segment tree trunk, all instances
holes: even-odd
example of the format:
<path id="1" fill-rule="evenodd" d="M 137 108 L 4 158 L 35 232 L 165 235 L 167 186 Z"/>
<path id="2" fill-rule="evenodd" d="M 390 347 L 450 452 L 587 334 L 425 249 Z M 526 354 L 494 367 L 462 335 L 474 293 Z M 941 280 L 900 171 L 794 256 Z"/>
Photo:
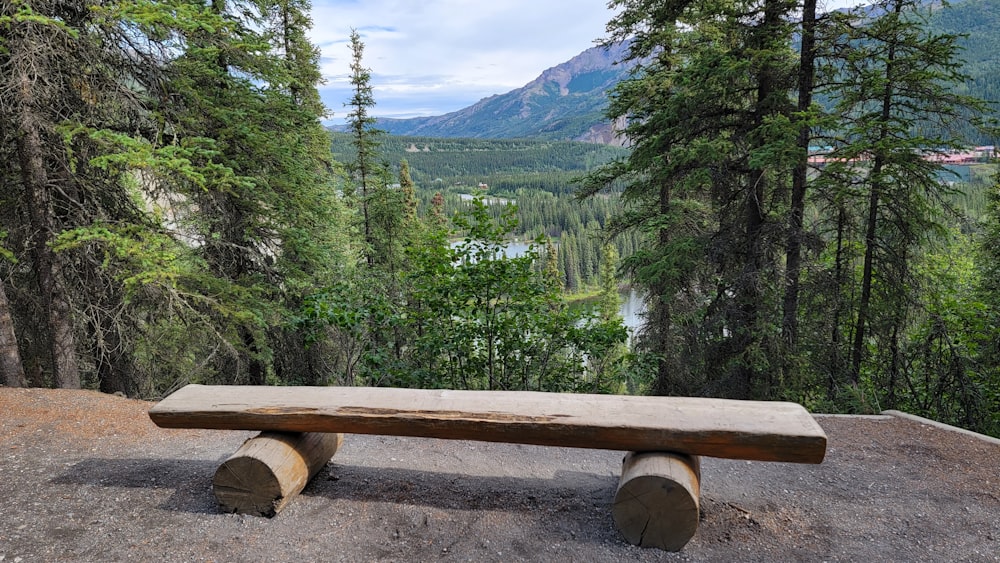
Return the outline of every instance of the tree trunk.
<path id="1" fill-rule="evenodd" d="M 793 171 L 789 216 L 789 229 L 786 250 L 786 284 L 783 305 L 783 320 L 782 329 L 784 340 L 788 347 L 788 356 L 794 356 L 798 341 L 798 300 L 802 263 L 801 253 L 804 223 L 805 196 L 807 188 L 808 158 L 809 143 L 811 138 L 809 123 L 800 124 L 797 147 L 801 152 L 800 159 Z M 797 108 L 800 113 L 808 112 L 811 106 L 815 78 L 816 0 L 805 0 L 803 5 L 801 50 L 798 81 L 798 103 Z"/>
<path id="2" fill-rule="evenodd" d="M 673 288 L 664 282 L 657 282 L 652 285 L 654 291 L 648 300 L 649 312 L 646 323 L 654 323 L 652 332 L 655 344 L 654 355 L 658 357 L 657 364 L 657 377 L 654 387 L 654 393 L 660 395 L 671 395 L 681 391 L 683 395 L 687 390 L 679 389 L 678 374 L 675 362 L 671 360 L 672 353 L 669 335 L 671 331 L 672 318 Z M 672 201 L 671 184 L 665 181 L 660 184 L 658 203 L 660 217 L 668 217 L 671 211 Z M 671 230 L 665 225 L 658 230 L 658 242 L 661 249 L 669 248 L 671 237 Z"/>
<path id="3" fill-rule="evenodd" d="M 62 279 L 59 259 L 51 248 L 50 243 L 54 237 L 55 227 L 48 175 L 44 165 L 44 147 L 40 133 L 42 123 L 35 113 L 33 91 L 34 82 L 26 65 L 31 61 L 24 61 L 17 70 L 17 106 L 15 110 L 19 130 L 15 133 L 22 177 L 28 199 L 29 213 L 33 234 L 31 246 L 33 260 L 43 307 L 46 311 L 51 345 L 52 366 L 54 383 L 58 388 L 80 388 L 80 379 L 70 305 Z"/>
<path id="4" fill-rule="evenodd" d="M 847 213 L 841 204 L 838 210 L 836 244 L 833 287 L 831 289 L 835 297 L 832 317 L 830 325 L 830 351 L 829 362 L 828 398 L 833 399 L 841 382 L 842 371 L 841 362 L 841 333 L 840 328 L 844 305 L 843 294 L 845 262 L 845 231 L 847 227 Z"/>
<path id="5" fill-rule="evenodd" d="M 853 384 L 857 385 L 860 380 L 861 364 L 864 356 L 866 329 L 870 312 L 874 265 L 874 258 L 877 230 L 878 208 L 880 201 L 880 185 L 877 181 L 872 187 L 869 199 L 868 215 L 865 239 L 865 253 L 864 257 L 860 297 L 852 347 L 851 379 Z M 872 171 L 873 176 L 881 173 L 882 164 L 880 157 L 875 160 Z"/>
<path id="6" fill-rule="evenodd" d="M 763 234 L 766 221 L 765 207 L 772 188 L 766 167 L 748 167 L 746 196 L 743 202 L 743 238 L 744 260 L 740 279 L 736 287 L 738 294 L 738 318 L 732 323 L 733 350 L 739 357 L 729 394 L 732 398 L 747 399 L 757 396 L 769 397 L 772 393 L 771 370 L 762 371 L 754 366 L 754 347 L 760 343 L 765 330 L 760 327 L 764 296 L 762 289 L 766 284 L 764 277 L 767 271 L 767 249 Z M 757 91 L 752 126 L 757 132 L 766 125 L 767 119 L 783 112 L 779 99 L 780 71 L 771 61 L 763 64 L 756 78 Z M 763 49 L 776 29 L 782 24 L 782 3 L 778 0 L 767 0 L 764 5 L 763 22 L 754 32 L 757 37 L 750 41 Z M 755 149 L 765 144 L 767 140 L 759 138 L 754 141 Z M 767 381 L 758 381 L 765 376 Z"/>
<path id="7" fill-rule="evenodd" d="M 667 452 L 631 452 L 624 457 L 622 473 L 614 501 L 612 513 L 616 526 L 629 543 L 643 547 L 653 547 L 671 551 L 680 551 L 696 533 L 700 514 L 700 457 Z"/>
<path id="8" fill-rule="evenodd" d="M 25 373 L 22 365 L 9 304 L 2 281 L 0 281 L 0 374 L 4 386 L 11 387 L 26 387 Z"/>
<path id="9" fill-rule="evenodd" d="M 865 252 L 862 279 L 862 291 L 859 303 L 852 352 L 851 377 L 855 385 L 859 382 L 862 361 L 864 356 L 864 343 L 870 310 L 874 267 L 874 255 L 876 247 L 878 214 L 883 180 L 881 176 L 887 158 L 884 153 L 877 153 L 873 160 L 872 168 L 868 176 L 871 181 L 871 186 L 865 242 Z M 893 111 L 896 83 L 896 53 L 897 43 L 895 39 L 890 44 L 887 52 L 884 88 L 881 94 L 881 117 L 882 123 L 878 135 L 873 144 L 878 146 L 890 136 L 888 125 Z M 893 7 L 897 19 L 902 11 L 903 2 L 897 1 Z"/>

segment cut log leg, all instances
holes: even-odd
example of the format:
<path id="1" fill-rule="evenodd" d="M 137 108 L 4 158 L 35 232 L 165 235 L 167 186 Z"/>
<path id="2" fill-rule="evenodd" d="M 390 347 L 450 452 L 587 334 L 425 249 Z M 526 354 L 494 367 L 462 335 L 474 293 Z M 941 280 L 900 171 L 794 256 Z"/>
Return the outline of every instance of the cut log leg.
<path id="1" fill-rule="evenodd" d="M 613 518 L 619 530 L 630 543 L 644 547 L 655 547 L 671 551 L 679 551 L 695 534 L 699 520 L 700 464 L 698 457 L 664 452 L 645 452 L 641 453 L 629 453 L 624 459 L 621 480 L 615 496 L 613 511 Z"/>
<path id="2" fill-rule="evenodd" d="M 281 511 L 288 501 L 300 492 L 308 482 L 333 456 L 342 443 L 343 434 L 309 432 L 305 433 L 264 432 L 248 440 L 228 459 L 217 469 L 213 481 L 213 490 L 222 512 L 248 514 L 271 517 Z"/>

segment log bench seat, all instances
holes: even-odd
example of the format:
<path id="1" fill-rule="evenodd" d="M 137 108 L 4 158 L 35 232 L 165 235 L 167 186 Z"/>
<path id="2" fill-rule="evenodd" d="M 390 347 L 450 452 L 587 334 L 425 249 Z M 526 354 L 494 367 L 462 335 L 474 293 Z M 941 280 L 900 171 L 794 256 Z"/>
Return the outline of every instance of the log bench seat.
<path id="1" fill-rule="evenodd" d="M 826 435 L 806 409 L 796 403 L 694 398 L 597 395 L 509 391 L 468 391 L 346 387 L 187 386 L 157 403 L 148 414 L 159 427 L 261 431 L 218 468 L 212 484 L 222 511 L 274 515 L 327 463 L 340 445 L 344 433 L 408 436 L 630 451 L 624 458 L 622 476 L 613 503 L 613 517 L 621 533 L 633 544 L 679 551 L 696 532 L 699 514 L 700 456 L 779 462 L 821 463 L 826 451 Z"/>

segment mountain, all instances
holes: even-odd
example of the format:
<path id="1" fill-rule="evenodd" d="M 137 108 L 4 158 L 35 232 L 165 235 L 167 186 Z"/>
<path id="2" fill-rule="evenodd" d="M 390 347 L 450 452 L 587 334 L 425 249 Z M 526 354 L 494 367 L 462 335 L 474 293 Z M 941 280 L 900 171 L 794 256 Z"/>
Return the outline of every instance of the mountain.
<path id="1" fill-rule="evenodd" d="M 540 76 L 525 86 L 506 93 L 485 98 L 470 107 L 440 116 L 405 119 L 378 119 L 378 127 L 394 135 L 407 135 L 435 137 L 496 138 L 533 138 L 555 140 L 574 140 L 606 144 L 619 144 L 610 124 L 603 114 L 608 102 L 608 91 L 628 74 L 628 67 L 616 63 L 624 57 L 627 45 L 619 44 L 609 48 L 593 47 L 568 61 L 544 71 Z"/>
<path id="2" fill-rule="evenodd" d="M 603 113 L 608 103 L 607 92 L 628 74 L 631 67 L 616 63 L 624 58 L 628 44 L 619 44 L 611 48 L 593 47 L 564 63 L 549 69 L 524 87 L 486 98 L 467 108 L 439 116 L 404 119 L 378 119 L 378 127 L 390 134 L 445 138 L 531 138 L 549 140 L 572 140 L 606 144 L 622 144 Z M 971 79 L 957 91 L 991 101 L 1000 101 L 1000 0 L 952 0 L 948 8 L 941 8 L 942 0 L 925 0 L 925 6 L 933 9 L 930 23 L 931 31 L 960 35 L 959 44 L 963 49 L 964 70 Z M 990 144 L 993 140 L 966 126 L 960 133 L 972 144 Z M 874 8 L 869 8 L 868 15 L 875 15 Z"/>

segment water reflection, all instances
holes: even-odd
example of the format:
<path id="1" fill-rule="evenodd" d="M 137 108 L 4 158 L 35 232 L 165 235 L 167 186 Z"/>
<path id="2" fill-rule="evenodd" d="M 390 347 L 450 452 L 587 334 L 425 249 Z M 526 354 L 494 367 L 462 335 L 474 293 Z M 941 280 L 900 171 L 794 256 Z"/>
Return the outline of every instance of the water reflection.
<path id="1" fill-rule="evenodd" d="M 623 323 L 633 336 L 635 332 L 641 325 L 643 320 L 642 315 L 646 309 L 646 304 L 640 292 L 634 289 L 630 289 L 620 294 L 622 302 L 619 312 L 623 319 Z"/>

